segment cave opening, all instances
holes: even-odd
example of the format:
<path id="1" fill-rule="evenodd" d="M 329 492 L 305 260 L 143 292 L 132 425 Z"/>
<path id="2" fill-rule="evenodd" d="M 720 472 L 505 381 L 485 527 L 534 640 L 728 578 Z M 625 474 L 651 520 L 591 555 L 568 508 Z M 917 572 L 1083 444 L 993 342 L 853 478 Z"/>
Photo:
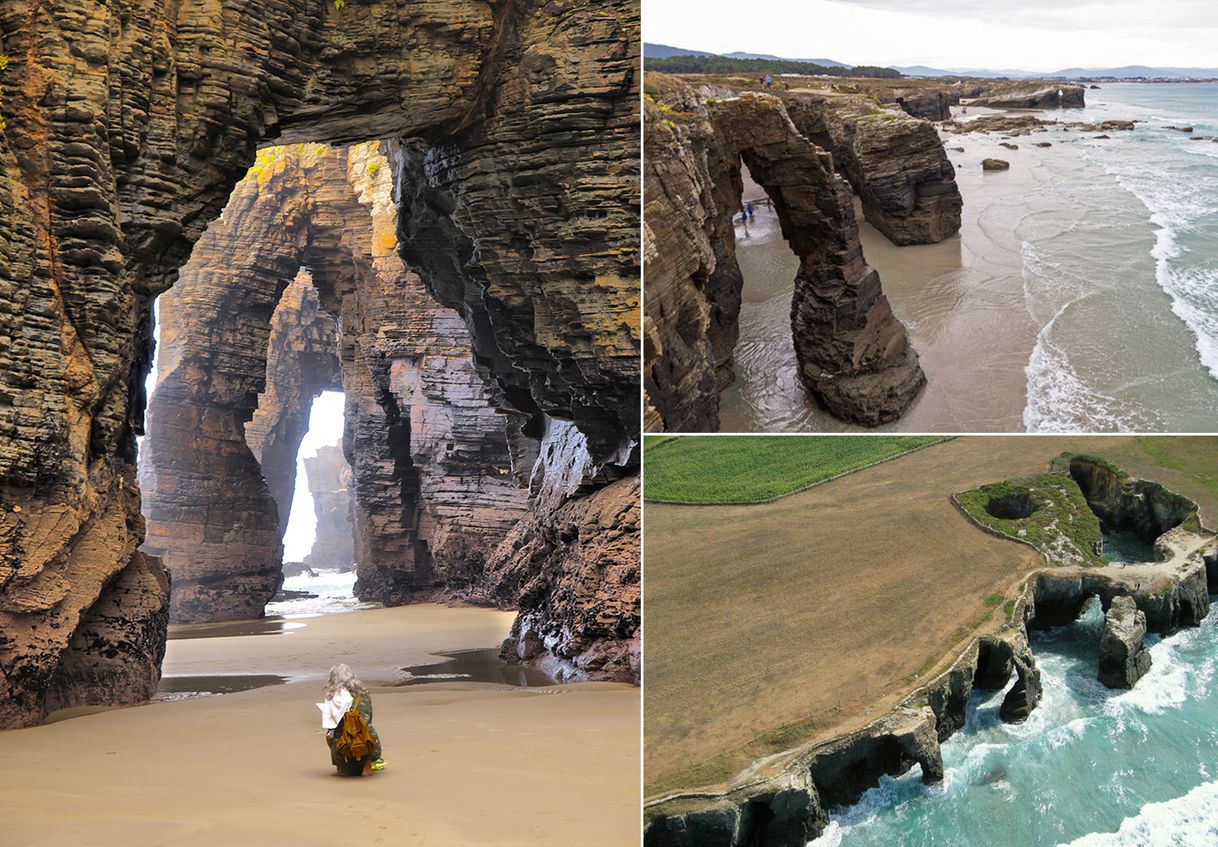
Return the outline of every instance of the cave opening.
<path id="1" fill-rule="evenodd" d="M 171 575 L 170 619 L 179 623 L 209 623 L 326 606 L 391 605 L 451 597 L 489 605 L 510 603 L 484 575 L 493 547 L 527 510 L 529 469 L 546 431 L 528 396 L 513 396 L 512 410 L 500 410 L 488 363 L 475 356 L 469 325 L 461 314 L 440 304 L 398 253 L 399 216 L 387 147 L 374 141 L 343 148 L 312 144 L 265 148 L 235 188 L 221 216 L 199 240 L 176 285 L 158 299 L 156 336 L 159 341 L 140 472 L 147 526 L 144 551 L 162 558 Z"/>
<path id="2" fill-rule="evenodd" d="M 1068 473 L 1081 490 L 1091 511 L 1097 516 L 1104 539 L 1104 554 L 1109 560 L 1119 562 L 1149 562 L 1158 560 L 1155 544 L 1163 535 L 1191 520 L 1196 520 L 1197 506 L 1189 499 L 1170 491 L 1159 483 L 1132 478 L 1116 467 L 1100 459 L 1080 455 L 1069 458 Z"/>
<path id="3" fill-rule="evenodd" d="M 263 358 L 273 311 L 301 267 L 311 271 L 321 307 L 341 329 L 339 389 L 358 419 L 348 440 L 360 506 L 355 517 L 370 598 L 391 584 L 403 598 L 434 597 L 454 562 L 474 562 L 470 599 L 507 608 L 525 604 L 557 639 L 543 648 L 598 675 L 637 678 L 637 553 L 624 544 L 610 551 L 621 569 L 604 569 L 604 557 L 541 544 L 550 514 L 573 500 L 625 501 L 638 476 L 639 89 L 637 5 L 350 4 L 318 3 L 250 10 L 227 0 L 218 4 L 153 4 L 130 16 L 101 4 L 96 15 L 54 14 L 14 22 L 5 33 L 16 78 L 44 79 L 39 91 L 5 97 L 4 183 L 7 304 L 13 338 L 0 403 L 6 433 L 3 554 L 15 571 L 3 586 L 0 727 L 37 724 L 53 705 L 138 702 L 152 691 L 165 650 L 166 623 L 255 618 L 282 578 L 278 505 L 243 433 L 268 379 Z M 532 468 L 549 419 L 568 422 L 589 441 L 547 488 Z M 537 573 L 573 573 L 613 595 L 613 609 L 573 618 L 553 584 L 535 584 Z M 409 457 L 386 455 L 383 397 L 409 422 Z M 497 560 L 493 548 L 535 505 L 524 487 L 533 474 L 546 509 Z M 148 409 L 143 388 L 152 354 L 154 300 L 159 294 L 161 356 Z M 635 638 L 609 657 L 605 630 L 621 617 Z M 418 467 L 418 495 L 403 504 L 395 468 Z M 413 553 L 422 541 L 432 566 L 426 585 L 415 574 Z M 207 277 L 228 292 L 224 299 L 190 287 Z"/>

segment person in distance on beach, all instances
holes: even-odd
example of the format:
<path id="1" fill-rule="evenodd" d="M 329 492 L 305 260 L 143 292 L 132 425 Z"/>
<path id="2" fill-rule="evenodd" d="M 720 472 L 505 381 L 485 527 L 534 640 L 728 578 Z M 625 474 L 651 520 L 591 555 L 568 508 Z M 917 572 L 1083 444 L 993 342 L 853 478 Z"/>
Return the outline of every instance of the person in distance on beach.
<path id="1" fill-rule="evenodd" d="M 379 737 L 372 725 L 372 700 L 363 683 L 344 662 L 331 667 L 324 689 L 325 702 L 317 704 L 322 713 L 322 723 L 332 762 L 339 776 L 366 776 L 384 767 Z"/>

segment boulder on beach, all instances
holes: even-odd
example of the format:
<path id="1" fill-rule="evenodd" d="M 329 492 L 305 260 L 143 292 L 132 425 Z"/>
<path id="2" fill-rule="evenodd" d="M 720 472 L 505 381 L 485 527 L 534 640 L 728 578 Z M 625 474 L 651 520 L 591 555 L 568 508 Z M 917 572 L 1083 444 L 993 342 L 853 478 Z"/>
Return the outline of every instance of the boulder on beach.
<path id="1" fill-rule="evenodd" d="M 987 158 L 982 161 L 982 166 L 983 170 L 994 171 L 1008 170 L 1010 166 L 1009 162 L 999 159 L 991 158 Z"/>
<path id="2" fill-rule="evenodd" d="M 1007 142 L 1001 142 L 999 146 L 1011 150 L 1019 150 L 1018 145 L 1013 143 Z"/>
<path id="3" fill-rule="evenodd" d="M 1037 142 L 1035 146 L 1042 148 L 1047 148 L 1052 146 L 1051 142 Z"/>

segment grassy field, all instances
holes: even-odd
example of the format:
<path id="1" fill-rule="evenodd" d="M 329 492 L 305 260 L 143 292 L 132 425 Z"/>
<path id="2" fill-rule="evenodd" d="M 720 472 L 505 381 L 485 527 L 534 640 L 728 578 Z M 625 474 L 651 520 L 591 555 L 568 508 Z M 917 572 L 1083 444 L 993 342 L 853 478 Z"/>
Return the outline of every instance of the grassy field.
<path id="1" fill-rule="evenodd" d="M 912 453 L 767 504 L 688 506 L 648 504 L 646 538 L 647 665 L 645 671 L 645 784 L 649 798 L 675 790 L 720 786 L 750 763 L 801 742 L 836 737 L 884 714 L 915 686 L 929 678 L 981 628 L 1002 625 L 1011 617 L 1019 585 L 1045 561 L 1033 548 L 981 532 L 951 501 L 952 495 L 1005 480 L 1042 476 L 1063 451 L 1086 453 L 1107 459 L 1135 477 L 1153 479 L 1199 503 L 1204 525 L 1218 526 L 1218 438 L 1055 437 L 965 437 Z M 672 441 L 648 445 L 649 474 L 652 449 L 661 454 Z M 843 441 L 841 437 L 797 438 L 808 443 Z"/>
<path id="2" fill-rule="evenodd" d="M 867 436 L 820 438 L 781 436 L 724 437 L 718 436 L 648 436 L 645 442 L 645 498 L 655 501 L 702 503 L 746 503 L 770 500 L 833 477 L 941 441 L 940 437 L 892 436 Z"/>
<path id="3" fill-rule="evenodd" d="M 996 531 L 1030 544 L 1046 555 L 1055 550 L 1055 563 L 1102 567 L 1110 561 L 1095 550 L 1104 541 L 1099 519 L 1089 507 L 1081 490 L 1064 471 L 988 484 L 957 495 L 956 502 L 976 520 Z M 987 512 L 987 504 L 993 500 L 1025 493 L 1036 507 L 1034 513 L 1020 518 L 1001 518 Z"/>

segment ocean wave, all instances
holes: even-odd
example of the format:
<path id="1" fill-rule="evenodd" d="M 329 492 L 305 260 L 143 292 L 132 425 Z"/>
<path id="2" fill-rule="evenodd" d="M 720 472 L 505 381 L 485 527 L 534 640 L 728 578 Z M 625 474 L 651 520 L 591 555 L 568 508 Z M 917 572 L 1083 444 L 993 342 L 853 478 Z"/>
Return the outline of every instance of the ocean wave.
<path id="1" fill-rule="evenodd" d="M 1182 796 L 1166 801 L 1145 804 L 1136 816 L 1125 818 L 1115 833 L 1091 833 L 1059 847 L 1212 847 L 1218 843 L 1218 782 L 1208 782 L 1198 786 Z"/>
<path id="2" fill-rule="evenodd" d="M 1028 382 L 1026 403 L 1023 415 L 1024 428 L 1029 432 L 1056 432 L 1085 430 L 1102 431 L 1135 431 L 1155 428 L 1141 420 L 1142 416 L 1120 411 L 1120 401 L 1088 386 L 1071 365 L 1068 354 L 1054 343 L 1051 336 L 1057 315 L 1037 334 L 1037 340 L 1025 369 Z"/>
<path id="3" fill-rule="evenodd" d="M 1189 264 L 1190 252 L 1180 241 L 1186 236 L 1212 241 L 1211 233 L 1218 232 L 1218 170 L 1208 163 L 1203 166 L 1184 162 L 1185 154 L 1198 154 L 1208 160 L 1218 155 L 1202 143 L 1172 138 L 1168 143 L 1127 145 L 1124 151 L 1110 150 L 1096 159 L 1121 187 L 1138 199 L 1147 210 L 1151 224 L 1156 227 L 1156 242 L 1150 252 L 1156 263 L 1156 283 L 1170 297 L 1172 311 L 1192 332 L 1201 362 L 1213 378 L 1218 379 L 1218 271 L 1199 254 L 1200 262 Z"/>

